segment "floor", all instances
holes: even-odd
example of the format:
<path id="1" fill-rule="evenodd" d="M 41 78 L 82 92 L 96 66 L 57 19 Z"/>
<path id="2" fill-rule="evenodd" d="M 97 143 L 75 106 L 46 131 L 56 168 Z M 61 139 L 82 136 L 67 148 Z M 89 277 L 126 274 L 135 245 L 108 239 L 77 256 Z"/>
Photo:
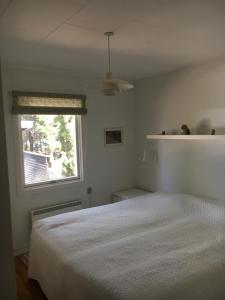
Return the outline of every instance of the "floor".
<path id="1" fill-rule="evenodd" d="M 17 290 L 17 300 L 47 300 L 47 299 L 41 290 L 37 282 L 28 278 L 27 273 L 27 267 L 18 256 L 17 258 L 16 256 L 15 261 L 16 276 Z"/>

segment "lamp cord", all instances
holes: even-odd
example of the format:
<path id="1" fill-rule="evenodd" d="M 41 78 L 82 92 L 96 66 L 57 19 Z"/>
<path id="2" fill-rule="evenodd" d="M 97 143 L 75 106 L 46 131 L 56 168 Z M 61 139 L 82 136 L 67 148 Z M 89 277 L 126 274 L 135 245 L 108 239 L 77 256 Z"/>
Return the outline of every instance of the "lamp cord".
<path id="1" fill-rule="evenodd" d="M 111 71 L 111 61 L 110 54 L 111 56 L 110 51 L 110 37 L 108 34 L 108 62 L 109 74 Z"/>

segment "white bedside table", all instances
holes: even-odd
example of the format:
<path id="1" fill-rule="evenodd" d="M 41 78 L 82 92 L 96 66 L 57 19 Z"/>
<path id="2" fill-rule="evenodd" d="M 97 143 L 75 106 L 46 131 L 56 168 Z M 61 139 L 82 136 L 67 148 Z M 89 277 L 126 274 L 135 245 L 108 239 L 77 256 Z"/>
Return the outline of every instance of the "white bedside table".
<path id="1" fill-rule="evenodd" d="M 131 189 L 119 191 L 112 193 L 112 203 L 118 202 L 121 201 L 128 199 L 137 197 L 143 195 L 150 194 L 151 192 L 146 190 L 135 188 L 137 189 Z"/>

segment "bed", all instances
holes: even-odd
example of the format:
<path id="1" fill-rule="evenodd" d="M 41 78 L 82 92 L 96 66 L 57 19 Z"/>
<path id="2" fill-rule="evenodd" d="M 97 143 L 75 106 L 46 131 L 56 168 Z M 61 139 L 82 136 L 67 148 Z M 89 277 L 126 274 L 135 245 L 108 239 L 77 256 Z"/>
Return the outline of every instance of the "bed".
<path id="1" fill-rule="evenodd" d="M 37 221 L 32 229 L 29 268 L 29 276 L 38 281 L 42 289 L 49 300 L 105 300 L 109 299 L 128 300 L 164 300 L 168 299 L 191 300 L 225 300 L 225 202 L 213 199 L 206 199 L 183 194 L 174 194 L 154 193 L 113 204 L 67 213 Z"/>

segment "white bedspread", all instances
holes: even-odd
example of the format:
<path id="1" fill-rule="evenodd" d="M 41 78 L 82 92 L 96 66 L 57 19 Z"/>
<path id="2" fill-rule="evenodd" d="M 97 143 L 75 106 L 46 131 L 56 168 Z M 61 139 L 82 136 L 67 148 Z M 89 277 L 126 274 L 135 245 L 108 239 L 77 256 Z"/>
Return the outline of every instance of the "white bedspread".
<path id="1" fill-rule="evenodd" d="M 199 198 L 182 194 L 170 194 L 156 193 L 108 205 L 64 214 L 37 221 L 34 226 L 32 233 L 29 272 L 30 277 L 38 280 L 42 288 L 49 300 L 94 300 L 99 299 L 148 300 L 212 300 L 225 300 L 225 204 L 221 201 Z"/>

